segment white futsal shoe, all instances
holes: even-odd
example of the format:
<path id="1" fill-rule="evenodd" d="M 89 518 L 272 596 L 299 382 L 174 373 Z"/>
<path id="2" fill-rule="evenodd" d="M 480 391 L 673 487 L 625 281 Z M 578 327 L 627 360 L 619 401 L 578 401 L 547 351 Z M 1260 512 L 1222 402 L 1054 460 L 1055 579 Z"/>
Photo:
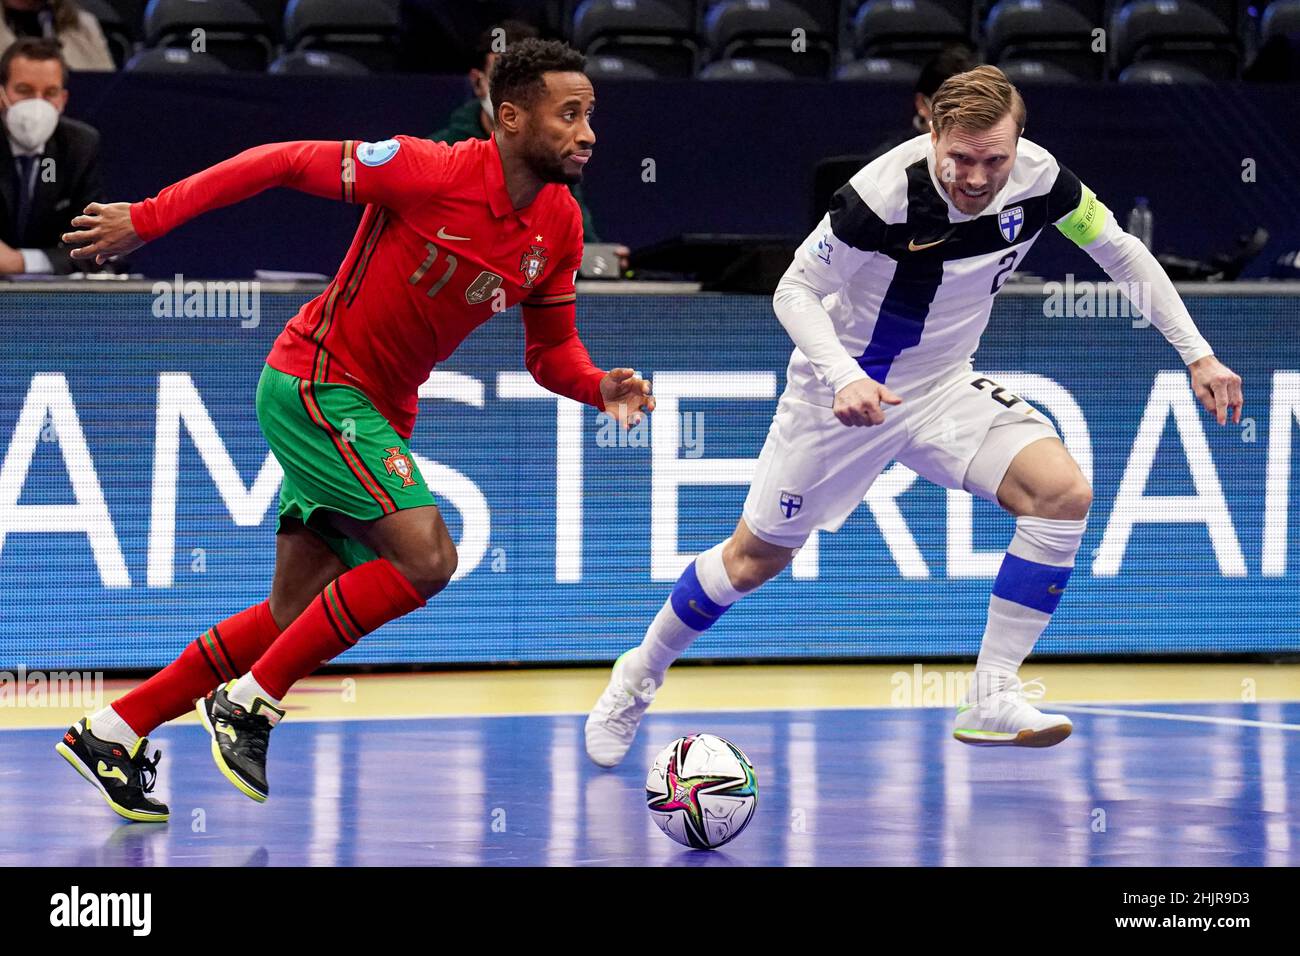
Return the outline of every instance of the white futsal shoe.
<path id="1" fill-rule="evenodd" d="M 624 678 L 624 666 L 630 650 L 616 660 L 610 681 L 593 708 L 585 724 L 585 741 L 586 751 L 591 760 L 600 766 L 610 768 L 620 763 L 632 745 L 641 719 L 654 698 L 654 691 L 647 692 L 628 685 Z"/>
<path id="2" fill-rule="evenodd" d="M 963 703 L 958 708 L 952 735 L 963 743 L 980 746 L 1050 747 L 1066 739 L 1072 733 L 1072 721 L 1064 715 L 1042 713 L 1027 701 L 1041 699 L 1045 694 L 1045 688 L 1040 679 L 1022 683 L 1017 677 L 1006 676 L 999 686 L 982 695 L 977 695 L 975 703 Z"/>

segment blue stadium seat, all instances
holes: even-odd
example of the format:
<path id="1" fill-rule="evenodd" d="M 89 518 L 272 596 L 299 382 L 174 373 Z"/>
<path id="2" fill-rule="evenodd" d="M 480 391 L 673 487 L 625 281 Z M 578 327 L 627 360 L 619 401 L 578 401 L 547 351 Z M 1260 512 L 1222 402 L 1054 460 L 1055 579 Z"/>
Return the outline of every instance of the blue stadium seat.
<path id="1" fill-rule="evenodd" d="M 196 30 L 203 30 L 204 52 L 236 70 L 265 70 L 272 53 L 271 29 L 258 13 L 243 0 L 150 0 L 144 14 L 144 39 L 148 47 L 169 47 L 193 49 Z"/>
<path id="2" fill-rule="evenodd" d="M 1273 0 L 1264 10 L 1258 24 L 1257 39 L 1250 64 L 1243 69 L 1242 79 L 1253 82 L 1269 82 L 1292 83 L 1300 82 L 1300 0 Z M 1256 15 L 1257 9 L 1251 8 L 1252 17 Z"/>
<path id="3" fill-rule="evenodd" d="M 1066 84 L 1082 82 L 1078 73 L 1049 59 L 1026 58 L 1024 59 L 1003 59 L 996 64 L 1016 86 L 1040 84 Z"/>
<path id="4" fill-rule="evenodd" d="M 1165 62 L 1156 60 L 1147 60 L 1131 64 L 1121 71 L 1118 77 L 1119 82 L 1129 84 L 1205 84 L 1214 82 L 1209 76 L 1189 65 L 1182 63 Z"/>
<path id="5" fill-rule="evenodd" d="M 1236 78 L 1239 58 L 1239 44 L 1235 34 L 1217 15 L 1201 5 L 1183 0 L 1132 0 L 1115 13 L 1111 32 L 1116 68 L 1122 70 L 1133 63 L 1151 60 L 1187 65 L 1215 79 L 1225 80 Z"/>
<path id="6" fill-rule="evenodd" d="M 783 0 L 785 5 L 799 8 L 805 17 L 811 19 L 816 27 L 816 32 L 832 37 L 838 33 L 841 25 L 841 0 Z M 704 7 L 706 20 L 713 8 L 730 2 L 730 0 L 705 0 Z"/>
<path id="7" fill-rule="evenodd" d="M 1053 64 L 1083 79 L 1100 80 L 1105 73 L 1105 52 L 1093 52 L 1093 32 L 1102 26 L 1100 4 L 1083 0 L 1000 0 L 990 11 L 984 26 L 985 58 L 989 63 L 1000 63 L 1005 60 L 1023 60 Z"/>
<path id="8" fill-rule="evenodd" d="M 658 76 L 653 69 L 641 63 L 612 55 L 599 54 L 587 58 L 585 72 L 593 80 L 616 79 L 654 79 Z"/>
<path id="9" fill-rule="evenodd" d="M 343 54 L 321 50 L 308 49 L 284 53 L 271 63 L 267 72 L 274 74 L 305 75 L 364 75 L 370 73 L 369 69 L 363 64 Z"/>
<path id="10" fill-rule="evenodd" d="M 968 2 L 957 3 L 953 0 L 868 0 L 854 13 L 851 30 L 855 56 L 899 58 L 922 64 L 949 45 L 968 42 L 970 29 L 970 7 Z"/>
<path id="11" fill-rule="evenodd" d="M 835 55 L 830 33 L 824 28 L 823 22 L 802 6 L 791 0 L 723 0 L 709 8 L 705 21 L 705 30 L 712 57 L 761 60 L 777 65 L 794 76 L 825 78 L 829 72 Z M 795 30 L 802 30 L 802 50 L 794 50 Z"/>
<path id="12" fill-rule="evenodd" d="M 290 0 L 284 14 L 284 34 L 286 47 L 290 50 L 314 49 L 339 53 L 356 60 L 374 72 L 387 72 L 395 69 L 400 25 L 399 8 L 395 0 Z"/>
<path id="13" fill-rule="evenodd" d="M 77 4 L 100 18 L 100 9 L 107 7 L 114 11 L 113 22 L 120 24 L 123 31 L 133 42 L 143 40 L 143 17 L 147 0 L 94 0 L 90 2 Z"/>
<path id="14" fill-rule="evenodd" d="M 663 77 L 692 77 L 700 55 L 693 24 L 681 7 L 665 0 L 586 0 L 574 12 L 572 45 L 589 55 L 611 55 L 642 64 Z"/>
<path id="15" fill-rule="evenodd" d="M 851 82 L 877 82 L 906 84 L 914 86 L 920 77 L 921 67 L 917 64 L 908 61 L 883 58 L 869 58 L 849 62 L 840 66 L 835 73 L 835 80 Z"/>
<path id="16" fill-rule="evenodd" d="M 693 32 L 699 21 L 704 0 L 660 0 L 661 5 L 668 8 L 675 13 L 677 18 Z M 562 0 L 559 20 L 564 39 L 572 41 L 574 38 L 574 26 L 578 11 L 588 0 Z"/>
<path id="17" fill-rule="evenodd" d="M 210 55 L 193 53 L 187 48 L 154 47 L 141 50 L 131 57 L 124 66 L 124 70 L 130 72 L 208 74 L 231 72 L 230 68 L 221 61 Z"/>
<path id="18" fill-rule="evenodd" d="M 1268 42 L 1276 37 L 1284 37 L 1300 35 L 1300 0 L 1273 0 L 1264 11 L 1259 27 L 1261 44 Z"/>
<path id="19" fill-rule="evenodd" d="M 795 78 L 794 74 L 775 63 L 765 60 L 742 58 L 729 58 L 714 61 L 705 66 L 698 75 L 701 80 L 787 80 Z"/>
<path id="20" fill-rule="evenodd" d="M 1238 33 L 1245 7 L 1257 3 L 1257 0 L 1216 0 L 1190 0 L 1216 16 L 1234 34 Z M 1269 0 L 1263 0 L 1265 4 Z"/>

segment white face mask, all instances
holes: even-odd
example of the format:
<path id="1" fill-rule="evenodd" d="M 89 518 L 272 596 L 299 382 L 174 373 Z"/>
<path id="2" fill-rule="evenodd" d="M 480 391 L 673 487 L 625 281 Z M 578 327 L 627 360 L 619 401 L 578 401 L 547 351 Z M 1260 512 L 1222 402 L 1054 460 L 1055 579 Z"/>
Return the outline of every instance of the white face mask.
<path id="1" fill-rule="evenodd" d="M 35 150 L 41 148 L 53 134 L 58 122 L 59 114 L 56 108 L 46 100 L 41 98 L 26 98 L 10 105 L 4 114 L 4 122 L 9 134 L 16 143 L 25 150 Z"/>

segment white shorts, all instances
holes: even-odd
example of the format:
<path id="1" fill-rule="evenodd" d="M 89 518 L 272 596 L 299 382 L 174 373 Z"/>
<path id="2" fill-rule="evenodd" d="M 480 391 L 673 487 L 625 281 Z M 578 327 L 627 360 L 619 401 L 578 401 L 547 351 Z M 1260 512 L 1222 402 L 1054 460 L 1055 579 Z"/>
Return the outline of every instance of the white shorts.
<path id="1" fill-rule="evenodd" d="M 1042 413 L 982 374 L 965 369 L 916 395 L 905 396 L 901 406 L 884 406 L 885 423 L 873 426 L 844 426 L 828 407 L 810 403 L 786 390 L 781 398 L 758 462 L 742 515 L 755 535 L 779 547 L 800 547 L 813 530 L 837 531 L 863 500 L 874 480 L 895 459 L 938 486 L 965 490 L 996 503 L 998 489 L 1014 457 L 1027 445 L 1044 437 L 1058 437 L 1054 426 Z"/>

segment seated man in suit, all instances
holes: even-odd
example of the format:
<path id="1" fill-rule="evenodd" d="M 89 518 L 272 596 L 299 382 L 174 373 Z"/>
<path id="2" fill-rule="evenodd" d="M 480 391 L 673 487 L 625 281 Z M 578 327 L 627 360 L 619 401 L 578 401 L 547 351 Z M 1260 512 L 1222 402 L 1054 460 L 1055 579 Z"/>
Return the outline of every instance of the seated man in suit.
<path id="1" fill-rule="evenodd" d="M 65 274 L 93 267 L 73 262 L 59 240 L 72 217 L 81 213 L 88 203 L 103 200 L 99 167 L 99 133 L 89 125 L 62 116 L 69 95 L 65 87 L 67 71 L 57 40 L 24 37 L 10 46 L 0 58 L 0 103 L 6 135 L 0 139 L 0 274 L 30 273 Z"/>

